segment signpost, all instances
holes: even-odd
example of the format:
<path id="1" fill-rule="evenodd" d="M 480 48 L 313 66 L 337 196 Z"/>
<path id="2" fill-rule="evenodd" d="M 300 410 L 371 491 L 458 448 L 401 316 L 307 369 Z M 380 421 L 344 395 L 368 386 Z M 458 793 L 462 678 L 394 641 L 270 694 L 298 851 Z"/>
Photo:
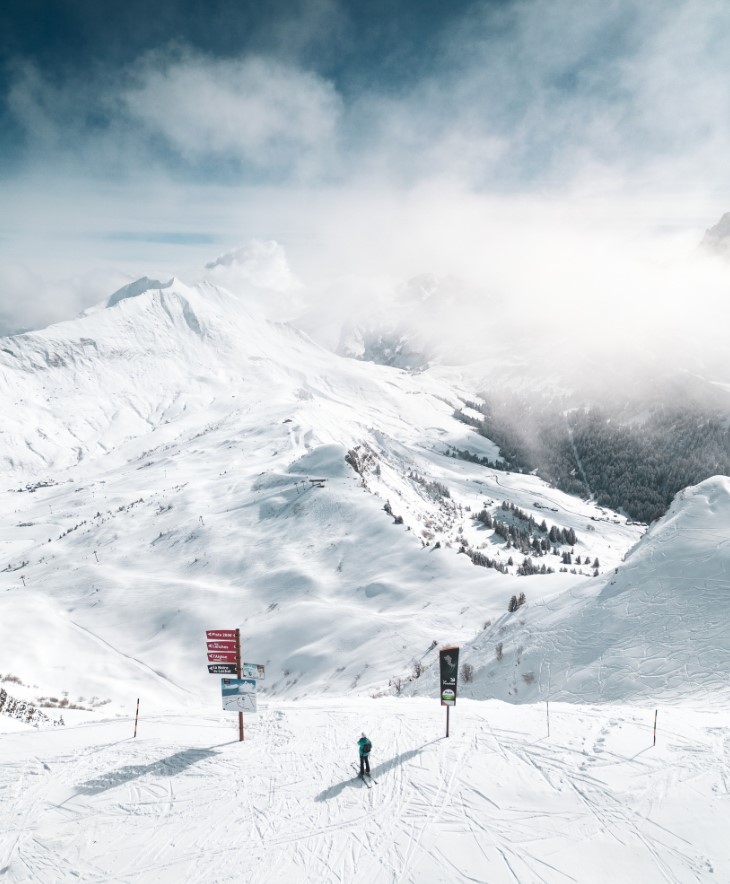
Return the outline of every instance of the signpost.
<path id="1" fill-rule="evenodd" d="M 446 737 L 449 738 L 449 717 L 450 707 L 455 705 L 457 692 L 459 647 L 448 647 L 440 650 L 439 656 L 440 668 L 440 697 L 441 705 L 446 707 Z"/>
<path id="2" fill-rule="evenodd" d="M 256 695 L 257 681 L 265 678 L 265 665 L 242 662 L 240 629 L 233 630 L 206 630 L 208 669 L 209 674 L 236 676 L 233 678 L 221 678 L 221 684 L 223 709 L 227 711 L 236 711 L 239 715 L 239 741 L 244 741 L 243 711 L 257 712 L 257 700 Z"/>

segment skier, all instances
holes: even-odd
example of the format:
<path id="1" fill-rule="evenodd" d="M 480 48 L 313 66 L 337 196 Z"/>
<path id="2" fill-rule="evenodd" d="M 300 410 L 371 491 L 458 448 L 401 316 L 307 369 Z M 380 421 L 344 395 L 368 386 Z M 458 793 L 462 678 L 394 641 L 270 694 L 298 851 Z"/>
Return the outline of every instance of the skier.
<path id="1" fill-rule="evenodd" d="M 371 742 L 363 731 L 360 738 L 358 741 L 360 764 L 360 771 L 359 776 L 363 778 L 366 773 L 370 777 L 369 755 L 372 748 Z"/>

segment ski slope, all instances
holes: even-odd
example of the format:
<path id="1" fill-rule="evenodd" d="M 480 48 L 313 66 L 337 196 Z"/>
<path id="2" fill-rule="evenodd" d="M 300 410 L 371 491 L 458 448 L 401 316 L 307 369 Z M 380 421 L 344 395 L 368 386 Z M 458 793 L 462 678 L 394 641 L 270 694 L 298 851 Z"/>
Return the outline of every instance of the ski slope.
<path id="1" fill-rule="evenodd" d="M 730 718 L 727 711 L 660 710 L 657 747 L 652 747 L 653 710 L 550 704 L 550 737 L 546 736 L 545 706 L 512 706 L 498 702 L 459 701 L 451 715 L 451 737 L 445 740 L 443 711 L 436 700 L 322 700 L 265 703 L 259 715 L 247 717 L 245 742 L 221 713 L 143 717 L 135 740 L 130 719 L 93 722 L 48 732 L 1 733 L 0 871 L 9 884 L 68 882 L 248 882 L 262 884 L 293 882 L 488 882 L 492 884 L 559 884 L 566 882 L 682 884 L 730 879 L 730 857 L 725 822 L 730 774 Z M 355 776 L 356 741 L 364 727 L 373 742 L 371 789 Z"/>

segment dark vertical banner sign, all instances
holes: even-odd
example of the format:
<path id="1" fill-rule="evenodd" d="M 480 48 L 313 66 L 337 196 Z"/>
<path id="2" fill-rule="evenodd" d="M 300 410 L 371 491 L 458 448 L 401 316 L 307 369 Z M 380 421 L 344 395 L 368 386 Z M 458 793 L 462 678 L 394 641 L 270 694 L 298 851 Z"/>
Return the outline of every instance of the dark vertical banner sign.
<path id="1" fill-rule="evenodd" d="M 455 705 L 457 693 L 459 647 L 448 647 L 440 650 L 440 693 L 441 705 L 447 706 L 451 706 Z"/>
<path id="2" fill-rule="evenodd" d="M 446 737 L 449 738 L 449 719 L 450 707 L 455 705 L 457 693 L 459 647 L 448 647 L 440 650 L 440 699 L 441 705 L 446 707 Z"/>

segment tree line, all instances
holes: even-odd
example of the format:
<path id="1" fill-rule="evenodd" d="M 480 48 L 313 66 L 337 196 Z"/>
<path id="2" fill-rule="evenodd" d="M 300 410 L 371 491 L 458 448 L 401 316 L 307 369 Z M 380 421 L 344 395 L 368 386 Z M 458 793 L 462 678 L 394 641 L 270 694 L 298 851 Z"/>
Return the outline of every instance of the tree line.
<path id="1" fill-rule="evenodd" d="M 678 491 L 716 474 L 730 475 L 730 427 L 726 416 L 718 411 L 684 406 L 671 407 L 661 404 L 646 408 L 640 418 L 597 407 L 565 411 L 557 404 L 521 400 L 509 402 L 466 403 L 479 417 L 457 410 L 454 415 L 499 446 L 501 459 L 495 462 L 473 455 L 465 457 L 493 469 L 532 472 L 564 491 L 586 498 L 592 495 L 598 504 L 626 514 L 636 521 L 648 523 L 662 516 Z M 453 448 L 452 456 L 463 457 L 465 452 Z"/>

